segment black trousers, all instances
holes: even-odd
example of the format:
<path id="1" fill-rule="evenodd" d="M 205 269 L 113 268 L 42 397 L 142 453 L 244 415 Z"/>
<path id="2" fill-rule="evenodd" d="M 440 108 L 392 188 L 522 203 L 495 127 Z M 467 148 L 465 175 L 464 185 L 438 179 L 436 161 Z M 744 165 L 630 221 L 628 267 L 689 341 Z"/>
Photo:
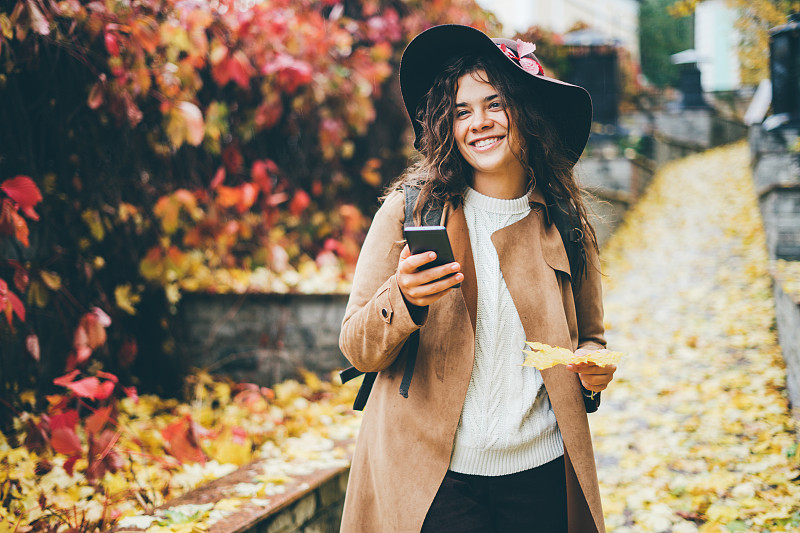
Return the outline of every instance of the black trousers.
<path id="1" fill-rule="evenodd" d="M 501 476 L 477 476 L 448 471 L 428 512 L 422 528 L 422 533 L 514 533 L 518 532 L 533 533 L 565 533 L 567 529 L 566 485 L 564 460 L 563 456 L 537 468 L 513 474 Z"/>

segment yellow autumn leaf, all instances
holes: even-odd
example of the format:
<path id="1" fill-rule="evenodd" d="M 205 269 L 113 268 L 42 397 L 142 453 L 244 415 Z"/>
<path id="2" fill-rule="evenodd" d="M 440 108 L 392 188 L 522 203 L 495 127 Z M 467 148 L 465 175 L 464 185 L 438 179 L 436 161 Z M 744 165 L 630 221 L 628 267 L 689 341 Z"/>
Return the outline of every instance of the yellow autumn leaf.
<path id="1" fill-rule="evenodd" d="M 214 509 L 218 511 L 234 511 L 240 508 L 243 502 L 241 500 L 233 498 L 225 498 L 216 502 Z"/>
<path id="2" fill-rule="evenodd" d="M 119 308 L 131 315 L 135 315 L 136 311 L 135 307 L 141 300 L 141 296 L 137 293 L 133 292 L 133 289 L 129 283 L 128 284 L 118 285 L 114 291 L 115 300 Z"/>
<path id="3" fill-rule="evenodd" d="M 39 275 L 46 286 L 51 290 L 56 291 L 60 290 L 61 286 L 61 278 L 57 273 L 43 270 L 39 272 Z"/>
<path id="4" fill-rule="evenodd" d="M 39 282 L 39 280 L 33 280 L 30 284 L 28 289 L 27 300 L 29 305 L 34 304 L 40 308 L 45 308 L 49 302 L 49 294 L 43 283 Z"/>
<path id="5" fill-rule="evenodd" d="M 581 356 L 577 356 L 570 350 L 560 347 L 537 342 L 525 342 L 532 350 L 523 350 L 523 353 L 528 354 L 522 365 L 532 367 L 542 370 L 561 364 L 566 365 L 587 362 L 595 363 L 600 366 L 605 366 L 618 363 L 623 355 L 621 352 L 615 352 L 607 350 L 597 350 Z"/>
<path id="6" fill-rule="evenodd" d="M 711 522 L 726 523 L 733 521 L 739 517 L 740 510 L 731 505 L 720 503 L 715 503 L 708 508 L 705 514 Z"/>
<path id="7" fill-rule="evenodd" d="M 89 228 L 91 234 L 95 241 L 100 242 L 105 238 L 105 229 L 99 212 L 93 209 L 86 209 L 81 213 L 81 217 Z"/>
<path id="8" fill-rule="evenodd" d="M 232 441 L 230 434 L 227 434 L 213 443 L 209 448 L 209 456 L 223 464 L 234 464 L 240 466 L 246 464 L 252 460 L 252 444 L 250 439 L 244 439 L 244 443 L 238 444 Z"/>

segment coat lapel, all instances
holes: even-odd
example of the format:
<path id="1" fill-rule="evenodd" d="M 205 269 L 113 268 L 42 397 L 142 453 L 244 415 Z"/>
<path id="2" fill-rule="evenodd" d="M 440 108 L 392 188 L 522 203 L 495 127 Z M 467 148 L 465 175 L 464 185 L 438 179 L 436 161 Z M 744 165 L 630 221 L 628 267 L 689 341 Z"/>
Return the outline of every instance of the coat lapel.
<path id="1" fill-rule="evenodd" d="M 464 214 L 463 205 L 459 206 L 447 214 L 447 231 L 453 251 L 455 260 L 461 265 L 464 276 L 461 289 L 464 300 L 470 316 L 470 320 L 474 334 L 476 328 L 477 310 L 477 300 L 478 292 L 475 268 L 468 228 Z"/>

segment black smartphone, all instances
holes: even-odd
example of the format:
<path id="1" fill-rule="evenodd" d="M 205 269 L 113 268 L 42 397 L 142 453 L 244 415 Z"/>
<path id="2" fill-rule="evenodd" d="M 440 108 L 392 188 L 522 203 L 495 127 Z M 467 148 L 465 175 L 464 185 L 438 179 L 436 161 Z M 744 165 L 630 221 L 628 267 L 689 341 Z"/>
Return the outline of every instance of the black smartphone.
<path id="1" fill-rule="evenodd" d="M 454 262 L 455 260 L 446 230 L 445 226 L 409 226 L 404 229 L 404 235 L 412 255 L 433 251 L 437 254 L 436 259 L 420 267 L 421 270 Z M 460 287 L 462 283 L 457 283 L 452 287 Z M 443 279 L 456 273 L 441 278 Z"/>

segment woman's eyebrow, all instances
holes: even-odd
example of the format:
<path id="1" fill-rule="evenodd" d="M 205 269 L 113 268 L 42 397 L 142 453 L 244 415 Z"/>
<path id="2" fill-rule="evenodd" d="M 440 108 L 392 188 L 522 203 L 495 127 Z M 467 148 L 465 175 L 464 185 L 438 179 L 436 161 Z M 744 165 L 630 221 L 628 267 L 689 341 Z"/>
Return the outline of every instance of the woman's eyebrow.
<path id="1" fill-rule="evenodd" d="M 493 94 L 483 98 L 482 101 L 483 103 L 489 102 L 497 98 L 499 98 L 499 94 Z M 460 102 L 455 104 L 455 108 L 464 107 L 468 107 L 468 104 L 464 102 Z"/>

